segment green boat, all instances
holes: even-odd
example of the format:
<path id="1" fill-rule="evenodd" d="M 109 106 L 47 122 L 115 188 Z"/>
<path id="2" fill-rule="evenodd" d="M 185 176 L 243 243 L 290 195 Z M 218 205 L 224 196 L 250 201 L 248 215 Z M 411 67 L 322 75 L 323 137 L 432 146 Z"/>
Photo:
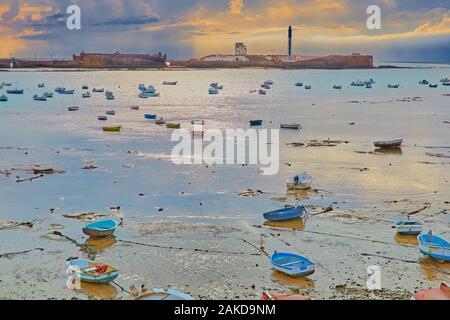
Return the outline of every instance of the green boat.
<path id="1" fill-rule="evenodd" d="M 116 126 L 118 127 L 104 127 L 102 128 L 104 132 L 120 132 L 122 128 L 121 126 Z"/>
<path id="2" fill-rule="evenodd" d="M 3 95 L 1 96 L 0 97 L 0 102 L 7 102 L 8 101 L 8 97 L 4 95 Z"/>
<path id="3" fill-rule="evenodd" d="M 177 123 L 179 124 L 175 123 L 167 123 L 166 126 L 167 128 L 172 129 L 179 129 L 181 128 L 181 124 Z"/>

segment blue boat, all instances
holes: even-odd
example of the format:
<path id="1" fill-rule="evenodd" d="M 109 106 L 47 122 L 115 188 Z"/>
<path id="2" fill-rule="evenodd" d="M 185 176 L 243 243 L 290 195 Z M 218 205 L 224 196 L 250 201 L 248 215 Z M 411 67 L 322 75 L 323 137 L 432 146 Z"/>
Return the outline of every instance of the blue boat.
<path id="1" fill-rule="evenodd" d="M 310 275 L 314 273 L 316 264 L 308 259 L 302 256 L 296 254 L 288 253 L 284 253 L 275 251 L 270 260 L 271 263 L 274 269 L 290 276 L 306 276 Z"/>
<path id="2" fill-rule="evenodd" d="M 108 120 L 107 116 L 98 116 L 98 120 L 101 121 L 107 121 Z"/>
<path id="3" fill-rule="evenodd" d="M 25 92 L 24 91 L 23 89 L 14 89 L 12 90 L 7 90 L 7 93 L 10 94 L 16 94 L 21 95 Z"/>
<path id="4" fill-rule="evenodd" d="M 83 233 L 91 237 L 107 237 L 113 235 L 113 234 L 118 226 L 119 225 L 117 221 L 110 219 L 106 220 L 104 220 L 95 222 L 87 225 L 83 228 Z"/>
<path id="5" fill-rule="evenodd" d="M 143 117 L 145 117 L 145 119 L 151 120 L 155 120 L 157 117 L 157 115 L 151 114 L 147 114 Z"/>
<path id="6" fill-rule="evenodd" d="M 279 210 L 266 213 L 263 215 L 266 220 L 273 221 L 286 221 L 300 218 L 304 217 L 305 213 L 305 209 L 302 205 L 297 207 L 290 207 Z"/>
<path id="7" fill-rule="evenodd" d="M 156 289 L 152 292 L 142 293 L 142 294 L 134 298 L 134 300 L 158 300 L 179 301 L 185 300 L 187 301 L 191 300 L 190 301 L 194 300 L 192 297 L 186 294 L 179 291 L 173 290 Z"/>
<path id="8" fill-rule="evenodd" d="M 422 234 L 418 236 L 419 246 L 420 251 L 425 255 L 433 258 L 439 260 L 450 261 L 450 243 L 446 240 L 438 236 L 433 235 L 431 231 L 427 234 Z"/>
<path id="9" fill-rule="evenodd" d="M 261 126 L 263 124 L 263 120 L 251 120 L 250 123 L 251 126 Z"/>
<path id="10" fill-rule="evenodd" d="M 100 284 L 107 284 L 111 282 L 116 279 L 120 275 L 117 269 L 106 264 L 95 262 L 94 261 L 75 258 L 69 258 L 66 264 L 68 271 L 77 279 L 83 282 L 93 283 Z"/>

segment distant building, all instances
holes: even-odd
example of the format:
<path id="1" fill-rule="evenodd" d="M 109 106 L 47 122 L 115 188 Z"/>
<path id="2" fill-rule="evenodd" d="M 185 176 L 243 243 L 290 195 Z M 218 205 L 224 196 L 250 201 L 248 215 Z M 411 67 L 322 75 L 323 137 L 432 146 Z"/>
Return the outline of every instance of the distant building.
<path id="1" fill-rule="evenodd" d="M 113 54 L 97 53 L 87 53 L 83 52 L 79 55 L 73 55 L 73 61 L 79 63 L 84 67 L 151 67 L 164 64 L 166 60 L 166 56 L 161 53 L 156 54 L 152 55 L 148 54 L 124 54 L 117 51 Z"/>
<path id="2" fill-rule="evenodd" d="M 203 57 L 197 60 L 208 62 L 249 62 L 249 59 L 245 56 L 227 55 L 221 54 L 217 54 L 215 55 L 211 55 Z"/>
<path id="3" fill-rule="evenodd" d="M 240 43 L 240 42 L 235 44 L 235 56 L 246 56 L 247 54 L 247 47 L 244 43 Z"/>

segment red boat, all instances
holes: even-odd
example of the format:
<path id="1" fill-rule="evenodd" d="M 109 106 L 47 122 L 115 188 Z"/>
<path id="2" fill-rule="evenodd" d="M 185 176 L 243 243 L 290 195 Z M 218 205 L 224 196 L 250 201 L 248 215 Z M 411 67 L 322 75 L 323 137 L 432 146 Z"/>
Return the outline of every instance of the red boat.
<path id="1" fill-rule="evenodd" d="M 310 297 L 304 296 L 297 294 L 284 294 L 272 293 L 264 292 L 262 295 L 260 300 L 270 301 L 283 300 L 287 300 L 304 301 L 308 301 L 312 300 Z"/>
<path id="2" fill-rule="evenodd" d="M 450 288 L 448 284 L 444 282 L 443 282 L 440 287 L 440 288 L 436 289 L 422 290 L 415 293 L 412 299 L 413 300 L 450 300 Z"/>

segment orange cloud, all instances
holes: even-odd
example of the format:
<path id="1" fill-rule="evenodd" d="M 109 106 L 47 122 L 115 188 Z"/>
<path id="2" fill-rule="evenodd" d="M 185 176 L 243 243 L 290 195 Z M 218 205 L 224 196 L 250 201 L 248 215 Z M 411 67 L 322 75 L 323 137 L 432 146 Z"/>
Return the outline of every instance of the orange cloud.
<path id="1" fill-rule="evenodd" d="M 242 13 L 244 6 L 244 0 L 230 0 L 229 6 L 230 8 L 230 12 L 233 14 L 237 15 L 242 14 Z"/>

